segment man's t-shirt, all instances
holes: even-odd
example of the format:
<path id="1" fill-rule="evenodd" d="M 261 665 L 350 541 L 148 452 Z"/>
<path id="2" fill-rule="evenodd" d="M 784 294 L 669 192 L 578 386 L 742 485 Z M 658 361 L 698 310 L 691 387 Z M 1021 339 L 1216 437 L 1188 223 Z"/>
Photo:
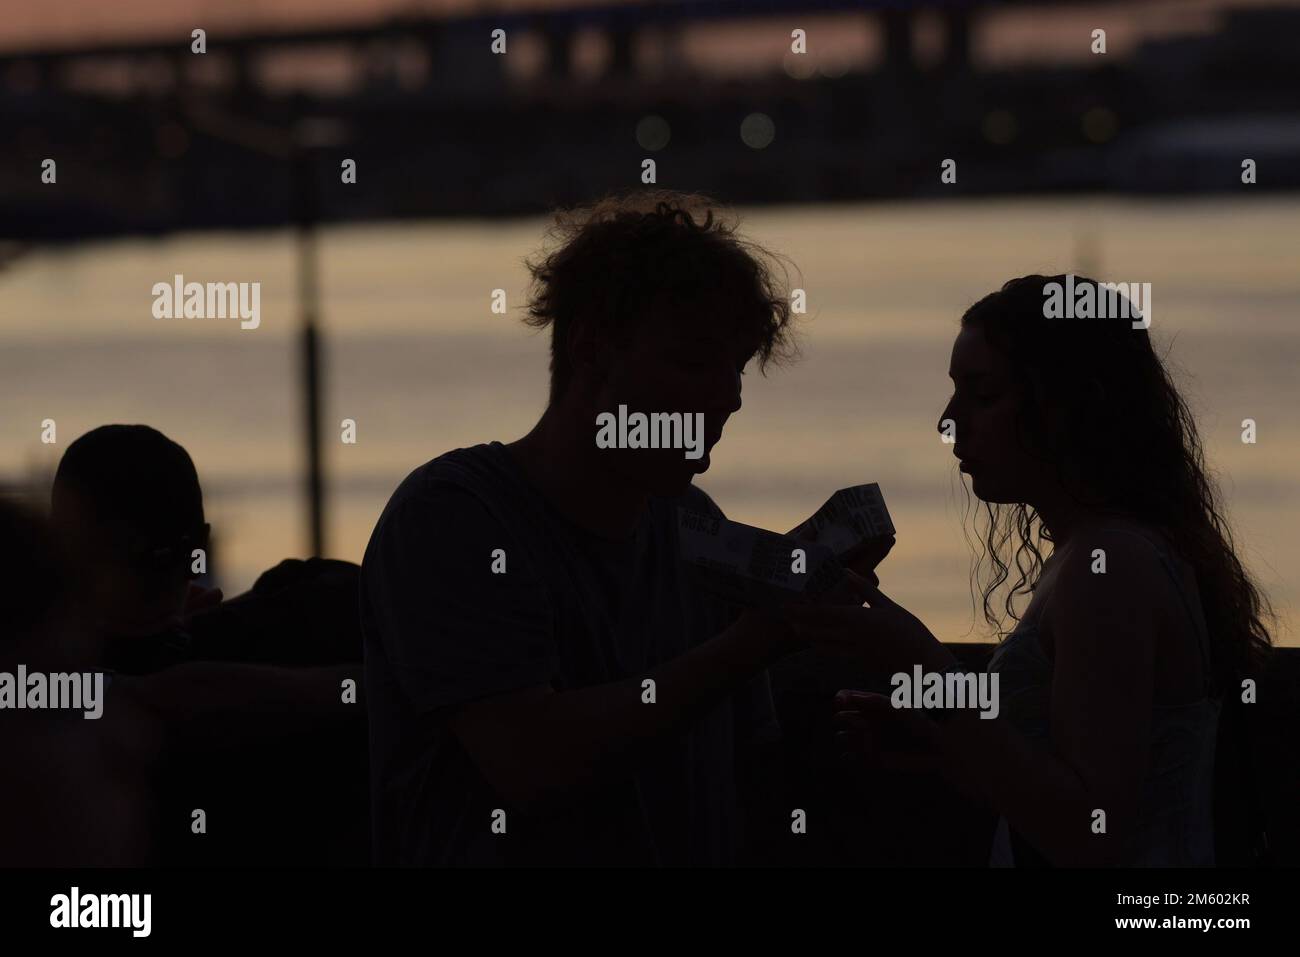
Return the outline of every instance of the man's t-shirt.
<path id="1" fill-rule="evenodd" d="M 691 730 L 654 748 L 634 770 L 575 796 L 562 812 L 530 817 L 506 808 L 475 767 L 449 727 L 449 715 L 468 702 L 547 683 L 559 692 L 635 678 L 714 636 L 734 619 L 736 610 L 694 588 L 678 558 L 676 507 L 721 514 L 705 493 L 692 487 L 679 499 L 653 499 L 634 537 L 621 543 L 599 539 L 559 515 L 527 481 L 505 447 L 495 442 L 448 453 L 415 470 L 397 489 L 374 530 L 363 561 L 361 591 L 367 704 L 370 717 L 374 857 L 377 864 L 715 864 L 729 861 L 735 836 L 735 741 L 770 734 L 776 723 L 765 673 L 704 715 Z M 495 833 L 493 826 L 497 810 L 505 811 L 505 833 Z"/>

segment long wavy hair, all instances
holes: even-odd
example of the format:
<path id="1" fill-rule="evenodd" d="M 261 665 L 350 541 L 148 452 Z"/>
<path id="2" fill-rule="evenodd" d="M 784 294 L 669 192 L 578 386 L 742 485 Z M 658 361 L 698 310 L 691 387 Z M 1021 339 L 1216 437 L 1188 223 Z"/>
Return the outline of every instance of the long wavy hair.
<path id="1" fill-rule="evenodd" d="M 1032 275 L 1013 280 L 971 306 L 962 317 L 961 328 L 981 328 L 989 345 L 1008 358 L 1020 399 L 1017 415 L 1017 436 L 1024 450 L 1053 466 L 1062 485 L 1079 504 L 1121 514 L 1159 530 L 1194 568 L 1211 641 L 1212 667 L 1220 689 L 1256 670 L 1272 647 L 1267 622 L 1276 622 L 1271 606 L 1238 559 L 1219 491 L 1207 473 L 1202 443 L 1192 414 L 1154 350 L 1146 328 L 1133 328 L 1132 305 L 1122 296 L 1106 301 L 1130 309 L 1129 314 L 1102 318 L 1046 318 L 1046 283 L 1059 283 L 1064 291 L 1068 277 Z M 982 520 L 969 540 L 976 551 L 972 572 L 972 593 L 981 592 L 984 619 L 999 632 L 1008 620 L 1018 621 L 1017 600 L 1032 593 L 1040 576 L 1051 535 L 1031 506 L 983 503 Z M 1093 296 L 1108 296 L 1105 287 L 1091 279 L 1073 277 L 1075 291 L 1091 284 Z M 1002 610 L 995 609 L 994 595 L 1007 585 Z"/>

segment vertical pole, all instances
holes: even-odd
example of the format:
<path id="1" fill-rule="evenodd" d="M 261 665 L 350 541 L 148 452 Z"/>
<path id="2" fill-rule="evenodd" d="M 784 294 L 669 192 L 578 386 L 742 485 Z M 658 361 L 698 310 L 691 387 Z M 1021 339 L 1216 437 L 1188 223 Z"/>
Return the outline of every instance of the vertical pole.
<path id="1" fill-rule="evenodd" d="M 323 556 L 325 549 L 324 526 L 324 496 L 321 447 L 321 368 L 317 327 L 318 303 L 318 264 L 314 172 L 305 149 L 295 145 L 292 165 L 298 203 L 297 253 L 301 327 L 301 376 L 304 398 L 303 407 L 306 442 L 306 489 L 310 554 L 314 557 Z"/>

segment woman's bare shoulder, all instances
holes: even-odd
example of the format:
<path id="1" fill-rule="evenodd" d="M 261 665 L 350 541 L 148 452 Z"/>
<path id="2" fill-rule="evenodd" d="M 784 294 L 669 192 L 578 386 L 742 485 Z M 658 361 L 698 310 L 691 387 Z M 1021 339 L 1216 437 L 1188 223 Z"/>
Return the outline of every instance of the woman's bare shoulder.
<path id="1" fill-rule="evenodd" d="M 1116 620 L 1151 624 L 1164 614 L 1165 606 L 1175 607 L 1178 600 L 1164 565 L 1167 546 L 1156 529 L 1133 522 L 1118 523 L 1113 520 L 1077 528 L 1060 558 L 1053 583 L 1053 594 L 1049 612 L 1058 623 L 1063 616 L 1076 625 L 1099 617 L 1114 625 Z"/>

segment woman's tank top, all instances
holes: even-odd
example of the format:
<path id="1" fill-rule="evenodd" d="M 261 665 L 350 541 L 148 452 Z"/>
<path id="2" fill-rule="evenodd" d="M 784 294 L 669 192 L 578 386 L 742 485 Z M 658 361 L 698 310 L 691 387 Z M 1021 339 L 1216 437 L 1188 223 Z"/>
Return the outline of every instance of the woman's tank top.
<path id="1" fill-rule="evenodd" d="M 1138 809 L 1139 826 L 1129 866 L 1214 866 L 1213 794 L 1214 766 L 1220 699 L 1213 693 L 1207 628 L 1198 595 L 1189 593 L 1179 568 L 1162 545 L 1130 529 L 1113 529 L 1135 535 L 1152 545 L 1172 579 L 1195 632 L 1200 651 L 1204 680 L 1203 695 L 1192 703 L 1154 706 L 1150 732 L 1150 757 Z M 1050 749 L 1050 698 L 1052 664 L 1040 644 L 1037 622 L 1021 622 L 994 652 L 987 669 L 999 675 L 1001 710 L 999 720 L 1008 720 L 1037 747 Z M 1005 818 L 998 819 L 989 866 L 1046 866 L 1046 861 L 1011 829 Z"/>

